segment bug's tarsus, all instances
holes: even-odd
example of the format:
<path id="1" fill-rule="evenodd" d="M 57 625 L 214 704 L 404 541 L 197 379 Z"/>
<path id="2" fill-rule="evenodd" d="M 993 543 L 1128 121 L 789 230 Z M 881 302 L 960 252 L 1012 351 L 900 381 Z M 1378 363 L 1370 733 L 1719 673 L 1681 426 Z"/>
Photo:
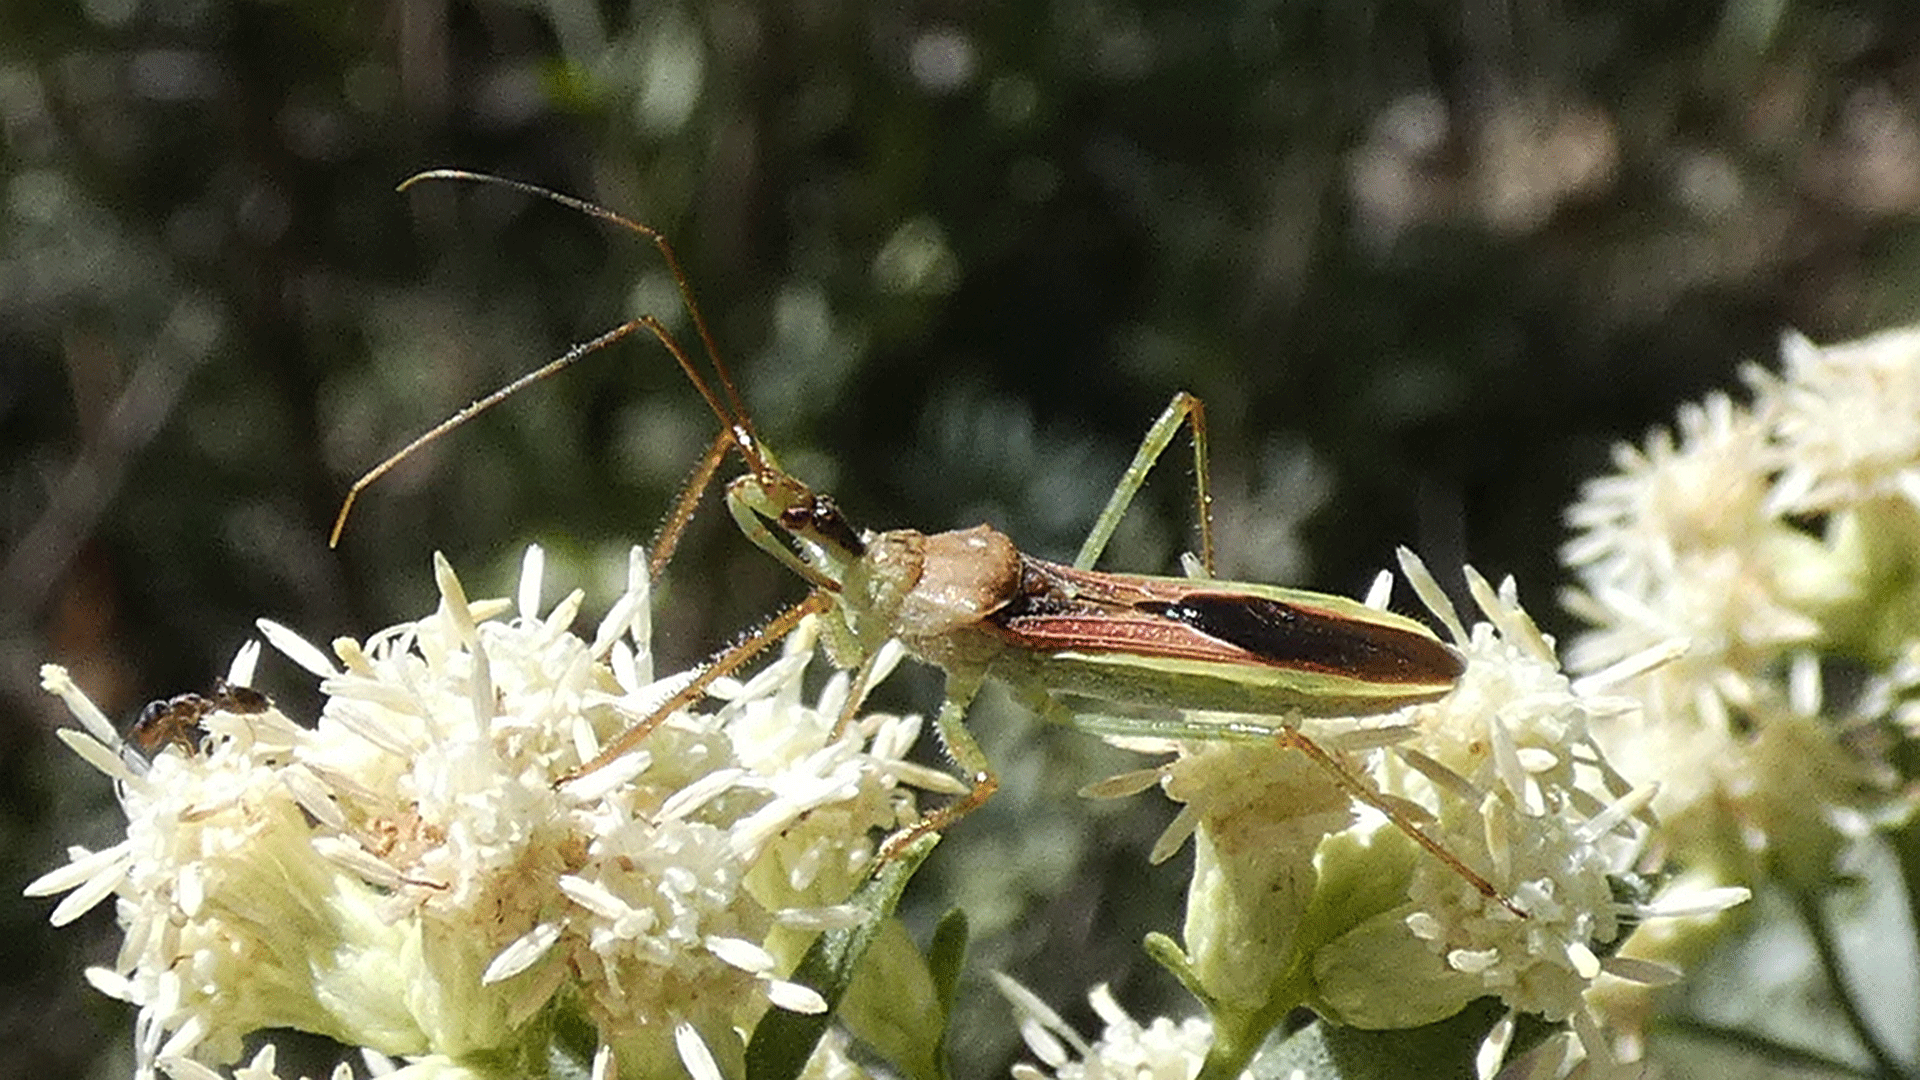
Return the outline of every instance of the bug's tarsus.
<path id="1" fill-rule="evenodd" d="M 949 671 L 943 701 L 936 719 L 936 729 L 949 756 L 965 775 L 969 791 L 950 802 L 923 813 L 918 820 L 893 833 L 880 845 L 878 858 L 883 863 L 895 858 L 927 834 L 942 831 L 984 804 L 999 788 L 998 778 L 985 754 L 964 723 L 965 715 L 984 682 L 984 672 L 961 672 Z"/>

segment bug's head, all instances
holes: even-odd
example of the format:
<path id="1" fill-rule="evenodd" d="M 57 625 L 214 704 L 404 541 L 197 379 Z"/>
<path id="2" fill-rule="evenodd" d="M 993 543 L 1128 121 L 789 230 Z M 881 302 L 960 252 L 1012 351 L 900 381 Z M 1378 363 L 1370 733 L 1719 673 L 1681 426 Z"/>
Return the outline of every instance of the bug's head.
<path id="1" fill-rule="evenodd" d="M 727 487 L 726 501 L 730 512 L 749 539 L 816 586 L 837 592 L 850 567 L 865 555 L 866 546 L 860 532 L 847 519 L 830 496 L 815 492 L 800 480 L 763 464 L 734 479 Z"/>

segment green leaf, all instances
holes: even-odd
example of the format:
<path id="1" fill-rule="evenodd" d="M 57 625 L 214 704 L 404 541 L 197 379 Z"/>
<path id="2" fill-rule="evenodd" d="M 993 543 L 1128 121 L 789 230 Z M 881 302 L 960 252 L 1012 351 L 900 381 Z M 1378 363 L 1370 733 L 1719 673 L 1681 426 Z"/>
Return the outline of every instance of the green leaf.
<path id="1" fill-rule="evenodd" d="M 963 969 L 970 928 L 964 911 L 956 908 L 947 913 L 936 927 L 927 951 L 928 966 L 943 1013 L 948 1019 L 952 1015 L 959 980 Z"/>
<path id="2" fill-rule="evenodd" d="M 1259 1055 L 1249 1068 L 1256 1080 L 1416 1080 L 1475 1080 L 1475 1058 L 1488 1032 L 1507 1010 L 1496 999 L 1483 997 L 1444 1021 L 1412 1029 L 1371 1031 L 1334 1025 L 1317 1020 Z"/>
<path id="3" fill-rule="evenodd" d="M 907 883 L 938 842 L 938 834 L 925 835 L 884 866 L 847 901 L 869 915 L 857 926 L 823 933 L 803 958 L 791 979 L 811 987 L 827 1001 L 827 1011 L 817 1014 L 802 1014 L 770 1009 L 755 1029 L 746 1052 L 747 1080 L 792 1080 L 799 1075 L 848 990 L 863 955 L 888 921 Z"/>

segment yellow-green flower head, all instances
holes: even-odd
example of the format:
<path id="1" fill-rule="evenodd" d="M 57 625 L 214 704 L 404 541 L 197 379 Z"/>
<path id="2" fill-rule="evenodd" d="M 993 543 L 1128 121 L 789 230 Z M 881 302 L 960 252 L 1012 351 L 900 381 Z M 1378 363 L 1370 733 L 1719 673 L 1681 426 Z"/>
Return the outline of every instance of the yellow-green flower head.
<path id="1" fill-rule="evenodd" d="M 295 1027 L 443 1071 L 500 1067 L 548 1027 L 530 1021 L 559 1009 L 591 1023 L 605 1056 L 625 1077 L 717 1075 L 769 1004 L 804 1012 L 825 1008 L 815 992 L 783 978 L 809 934 L 856 917 L 839 905 L 871 865 L 871 829 L 894 827 L 913 807 L 899 781 L 924 775 L 902 760 L 919 720 L 869 715 L 832 737 L 850 690 L 842 675 L 816 704 L 801 700 L 800 680 L 814 650 L 811 626 L 792 634 L 783 655 L 744 683 L 721 679 L 713 691 L 728 702 L 711 713 L 676 712 L 633 751 L 596 772 L 557 782 L 690 681 L 692 674 L 652 675 L 645 562 L 634 552 L 627 587 L 589 642 L 569 630 L 584 598 L 576 591 L 544 616 L 539 609 L 541 558 L 530 551 L 516 604 L 468 601 L 449 567 L 437 560 L 438 611 L 359 641 L 337 640 L 333 659 L 282 627 L 261 623 L 272 644 L 320 679 L 327 705 L 310 729 L 277 710 L 210 713 L 198 745 L 168 747 L 148 762 L 118 749 L 118 736 L 59 667 L 42 674 L 88 729 L 65 740 L 120 785 L 128 838 L 41 878 L 30 893 L 72 892 L 54 911 L 59 923 L 114 894 L 127 939 L 114 969 L 91 973 L 96 986 L 137 1005 L 141 1071 L 235 1061 L 244 1035 L 267 1026 Z M 257 646 L 237 660 L 229 682 L 249 684 Z"/>

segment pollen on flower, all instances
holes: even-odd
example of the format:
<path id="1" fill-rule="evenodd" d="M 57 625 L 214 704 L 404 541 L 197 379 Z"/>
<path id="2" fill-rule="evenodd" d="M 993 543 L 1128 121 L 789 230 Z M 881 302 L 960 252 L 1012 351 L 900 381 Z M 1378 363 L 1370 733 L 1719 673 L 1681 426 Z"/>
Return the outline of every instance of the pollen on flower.
<path id="1" fill-rule="evenodd" d="M 29 888 L 35 894 L 69 893 L 54 914 L 62 922 L 113 894 L 127 937 L 117 966 L 94 981 L 141 1008 L 136 1034 L 142 1075 L 160 1063 L 229 1064 L 249 1031 L 286 1025 L 388 1055 L 450 1062 L 502 1052 L 547 1026 L 527 1023 L 546 1009 L 576 1010 L 597 1029 L 607 1063 L 676 1060 L 700 1075 L 771 1006 L 811 1012 L 825 1007 L 817 992 L 782 978 L 819 927 L 848 925 L 845 901 L 873 858 L 873 834 L 913 812 L 901 760 L 918 721 L 871 715 L 834 734 L 850 692 L 842 674 L 813 702 L 801 690 L 815 635 L 805 624 L 768 668 L 722 689 L 728 699 L 713 710 L 673 713 L 622 766 L 625 784 L 556 786 L 556 780 L 598 753 L 601 743 L 652 712 L 687 676 L 652 673 L 645 559 L 635 550 L 627 587 L 590 643 L 569 629 L 583 599 L 576 591 L 543 618 L 539 610 L 541 558 L 529 555 L 516 603 L 470 600 L 449 566 L 435 560 L 441 600 L 433 614 L 333 648 L 338 664 L 285 628 L 262 626 L 270 642 L 320 679 L 326 707 L 309 727 L 273 709 L 208 714 L 200 747 L 169 747 L 138 768 L 116 751 L 112 727 L 57 667 L 42 678 L 86 726 L 67 741 L 119 784 L 129 835 L 107 851 L 82 853 Z"/>

